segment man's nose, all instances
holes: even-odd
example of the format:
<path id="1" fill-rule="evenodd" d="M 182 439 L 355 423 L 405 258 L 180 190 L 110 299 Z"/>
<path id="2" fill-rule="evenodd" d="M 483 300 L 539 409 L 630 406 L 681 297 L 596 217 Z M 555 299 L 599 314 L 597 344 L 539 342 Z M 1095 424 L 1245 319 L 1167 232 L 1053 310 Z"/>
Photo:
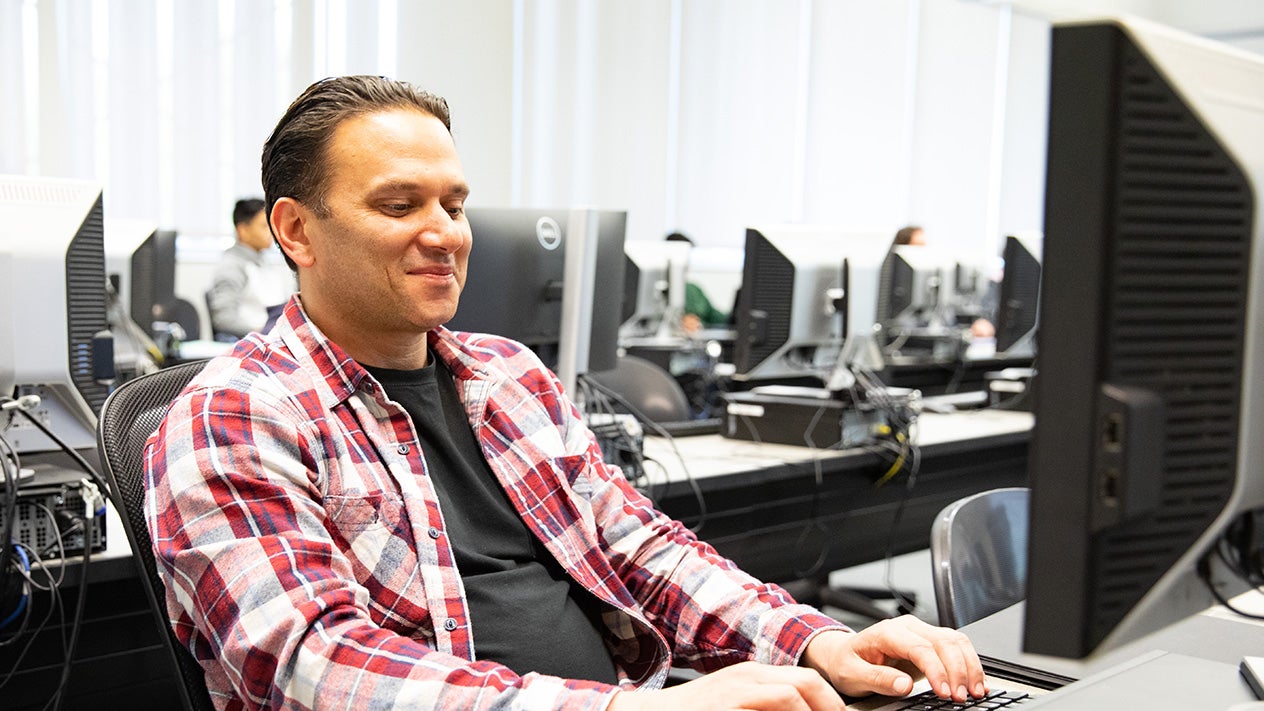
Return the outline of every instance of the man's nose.
<path id="1" fill-rule="evenodd" d="M 417 238 L 425 247 L 450 252 L 459 248 L 464 238 L 460 224 L 444 206 L 437 204 L 422 211 L 418 228 Z"/>

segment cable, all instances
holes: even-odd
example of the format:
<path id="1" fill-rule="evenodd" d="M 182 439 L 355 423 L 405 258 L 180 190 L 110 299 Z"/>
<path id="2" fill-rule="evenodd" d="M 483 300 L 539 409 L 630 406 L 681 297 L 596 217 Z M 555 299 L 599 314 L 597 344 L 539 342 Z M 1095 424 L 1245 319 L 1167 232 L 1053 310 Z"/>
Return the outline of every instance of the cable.
<path id="1" fill-rule="evenodd" d="M 37 427 L 43 434 L 56 444 L 84 471 L 89 475 L 102 493 L 110 490 L 108 485 L 104 480 L 83 457 L 37 418 L 29 413 L 25 408 L 20 407 L 15 410 Z"/>
<path id="2" fill-rule="evenodd" d="M 580 379 L 586 382 L 597 391 L 612 399 L 636 418 L 641 423 L 652 430 L 659 436 L 666 439 L 680 463 L 687 484 L 694 495 L 699 508 L 699 513 L 697 521 L 690 529 L 695 535 L 699 534 L 706 522 L 708 515 L 705 499 L 700 487 L 689 471 L 686 463 L 676 444 L 675 439 L 665 428 L 650 419 L 617 392 L 601 383 L 585 375 L 579 375 Z"/>
<path id="3" fill-rule="evenodd" d="M 0 622 L 0 630 L 6 628 L 20 615 L 27 611 L 30 598 L 30 585 L 29 579 L 22 582 L 22 593 L 14 610 Z M 23 549 L 19 547 L 15 549 L 21 562 L 20 571 L 29 576 L 30 566 L 29 559 Z M 29 613 L 23 618 L 23 623 L 12 637 L 20 636 L 25 627 L 25 622 L 29 617 Z M 6 578 L 13 573 L 7 572 Z"/>
<path id="4" fill-rule="evenodd" d="M 59 711 L 64 697 L 63 694 L 71 672 L 73 658 L 77 645 L 82 626 L 82 620 L 85 606 L 88 583 L 89 564 L 91 557 L 91 544 L 85 535 L 85 543 L 83 551 L 83 560 L 80 578 L 78 595 L 71 630 L 71 635 L 58 688 L 50 702 L 54 711 Z"/>
<path id="5" fill-rule="evenodd" d="M 1197 565 L 1197 573 L 1209 592 L 1216 601 L 1230 611 L 1245 618 L 1256 620 L 1264 620 L 1264 616 L 1245 611 L 1235 607 L 1220 591 L 1212 576 L 1212 562 L 1216 557 L 1220 557 L 1223 564 L 1240 577 L 1244 577 L 1242 571 L 1236 570 L 1234 565 L 1224 559 L 1219 544 L 1200 558 Z M 1260 585 L 1253 585 L 1258 589 Z"/>
<path id="6" fill-rule="evenodd" d="M 9 672 L 0 679 L 0 689 L 3 689 L 16 674 L 26 656 L 49 623 L 55 611 L 59 612 L 59 625 L 64 627 L 64 607 L 61 603 L 60 590 L 52 585 L 52 575 L 39 557 L 32 554 L 32 569 L 39 569 L 49 581 L 51 593 L 50 598 L 50 604 L 47 611 L 37 627 L 30 633 L 22 650 L 14 661 Z M 20 638 L 15 637 L 0 644 L 0 646 L 4 646 L 15 641 Z M 63 637 L 63 650 L 65 641 Z"/>
<path id="7" fill-rule="evenodd" d="M 632 459 L 632 464 L 636 469 L 631 477 L 627 477 L 627 470 L 624 474 L 634 486 L 641 486 L 640 481 L 644 478 L 645 494 L 653 501 L 652 485 L 645 470 L 645 458 L 642 451 L 625 427 L 618 424 L 616 412 L 608 398 L 598 392 L 594 392 L 589 382 L 581 378 L 578 383 L 583 400 L 583 409 L 589 420 L 589 429 L 613 442 L 613 446 L 617 447 L 616 453 L 628 454 Z M 611 422 L 607 425 L 603 423 L 593 424 L 593 415 L 603 415 L 609 417 Z"/>
<path id="8" fill-rule="evenodd" d="M 92 549 L 91 528 L 86 517 L 76 516 L 77 522 L 84 530 L 83 556 L 77 601 L 68 643 L 63 635 L 64 665 L 57 689 L 45 707 L 58 711 L 62 704 L 81 630 L 86 598 Z M 29 413 L 26 407 L 18 406 L 16 410 L 63 450 L 92 480 L 81 480 L 81 493 L 91 513 L 104 515 L 104 503 L 101 492 L 110 490 L 104 481 L 86 460 L 38 419 Z M 53 607 L 63 611 L 62 621 L 64 630 L 64 610 L 60 598 L 60 587 L 65 571 L 64 566 L 60 567 L 61 575 L 56 581 L 36 553 L 35 557 L 48 580 L 49 588 L 55 602 L 37 630 L 32 634 L 9 675 L 0 682 L 0 689 L 9 681 L 30 648 L 30 644 L 37 638 L 51 616 Z M 10 513 L 6 521 L 5 552 L 0 561 L 7 577 L 9 569 L 9 551 L 11 547 L 11 529 L 16 513 Z M 10 478 L 6 471 L 6 492 L 12 490 L 11 501 L 6 501 L 6 511 L 16 512 L 16 495 L 19 467 Z M 59 541 L 64 546 L 64 531 L 57 524 L 56 517 L 45 506 L 40 506 L 50 518 Z M 16 460 L 16 452 L 6 440 L 3 444 Z M 8 469 L 9 459 L 6 455 L 3 459 Z M 28 574 L 27 583 L 34 584 Z M 60 550 L 64 559 L 64 547 Z"/>
<path id="9" fill-rule="evenodd" d="M 9 590 L 12 572 L 13 533 L 16 526 L 18 491 L 20 484 L 20 459 L 17 452 L 4 436 L 0 433 L 0 444 L 4 451 L 0 455 L 0 472 L 4 478 L 4 500 L 3 504 L 4 528 L 0 544 L 0 591 Z M 1 629 L 9 623 L 7 619 L 4 624 L 0 624 Z M 25 568 L 29 571 L 29 560 Z"/>

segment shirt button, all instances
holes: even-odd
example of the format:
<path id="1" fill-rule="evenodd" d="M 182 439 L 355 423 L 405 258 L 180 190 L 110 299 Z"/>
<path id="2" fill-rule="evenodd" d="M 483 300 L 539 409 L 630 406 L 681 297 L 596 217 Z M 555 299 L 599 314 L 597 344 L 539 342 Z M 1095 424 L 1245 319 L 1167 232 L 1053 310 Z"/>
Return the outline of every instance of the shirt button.
<path id="1" fill-rule="evenodd" d="M 409 451 L 409 445 L 401 443 L 397 448 L 398 453 L 403 454 L 407 454 Z"/>
<path id="2" fill-rule="evenodd" d="M 446 631 L 452 631 L 456 629 L 458 625 L 457 620 L 450 618 L 444 621 L 444 627 Z"/>
<path id="3" fill-rule="evenodd" d="M 430 527 L 428 531 L 429 536 L 433 539 L 438 539 L 441 535 L 441 530 L 435 527 Z"/>

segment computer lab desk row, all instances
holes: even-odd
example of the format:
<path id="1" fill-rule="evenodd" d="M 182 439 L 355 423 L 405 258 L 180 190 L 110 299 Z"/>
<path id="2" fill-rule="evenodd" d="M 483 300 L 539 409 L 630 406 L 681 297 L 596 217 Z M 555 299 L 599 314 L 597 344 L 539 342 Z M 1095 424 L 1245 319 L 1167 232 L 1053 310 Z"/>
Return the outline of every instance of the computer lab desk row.
<path id="1" fill-rule="evenodd" d="M 881 486 L 876 483 L 888 467 L 876 454 L 861 449 L 833 450 L 753 442 L 708 435 L 674 438 L 646 437 L 647 481 L 642 487 L 664 512 L 698 529 L 698 535 L 757 577 L 780 581 L 882 559 L 890 548 L 897 554 L 928 548 L 930 523 L 939 510 L 958 498 L 990 488 L 1025 485 L 1027 448 L 1033 416 L 1025 412 L 982 410 L 947 414 L 922 413 L 914 434 L 921 464 L 910 488 L 907 474 L 900 474 Z M 91 579 L 98 582 L 137 576 L 119 515 L 112 505 L 107 508 L 106 549 L 93 555 Z M 68 585 L 77 582 L 79 557 L 68 558 Z"/>
<path id="2" fill-rule="evenodd" d="M 880 484 L 890 461 L 866 449 L 832 450 L 754 442 L 711 435 L 674 438 L 647 437 L 644 445 L 648 483 L 641 485 L 662 511 L 694 527 L 700 537 L 756 577 L 775 583 L 821 576 L 831 571 L 929 547 L 930 524 L 943 507 L 962 497 L 992 488 L 1026 485 L 1027 450 L 1033 419 L 1029 412 L 978 410 L 946 414 L 922 413 L 914 432 L 919 464 L 913 480 L 904 472 Z"/>

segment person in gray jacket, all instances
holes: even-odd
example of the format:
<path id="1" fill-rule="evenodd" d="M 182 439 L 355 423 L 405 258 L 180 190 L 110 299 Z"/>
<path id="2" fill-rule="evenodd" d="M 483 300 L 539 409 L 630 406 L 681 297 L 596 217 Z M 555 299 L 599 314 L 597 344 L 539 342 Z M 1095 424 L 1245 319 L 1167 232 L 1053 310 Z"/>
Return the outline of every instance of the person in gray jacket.
<path id="1" fill-rule="evenodd" d="M 257 198 L 245 198 L 237 201 L 233 211 L 236 241 L 223 255 L 215 270 L 206 298 L 213 333 L 216 340 L 234 341 L 253 331 L 262 330 L 269 319 L 268 307 L 283 302 L 285 296 L 264 271 L 264 253 L 272 244 L 272 236 L 268 226 L 264 200 Z"/>

